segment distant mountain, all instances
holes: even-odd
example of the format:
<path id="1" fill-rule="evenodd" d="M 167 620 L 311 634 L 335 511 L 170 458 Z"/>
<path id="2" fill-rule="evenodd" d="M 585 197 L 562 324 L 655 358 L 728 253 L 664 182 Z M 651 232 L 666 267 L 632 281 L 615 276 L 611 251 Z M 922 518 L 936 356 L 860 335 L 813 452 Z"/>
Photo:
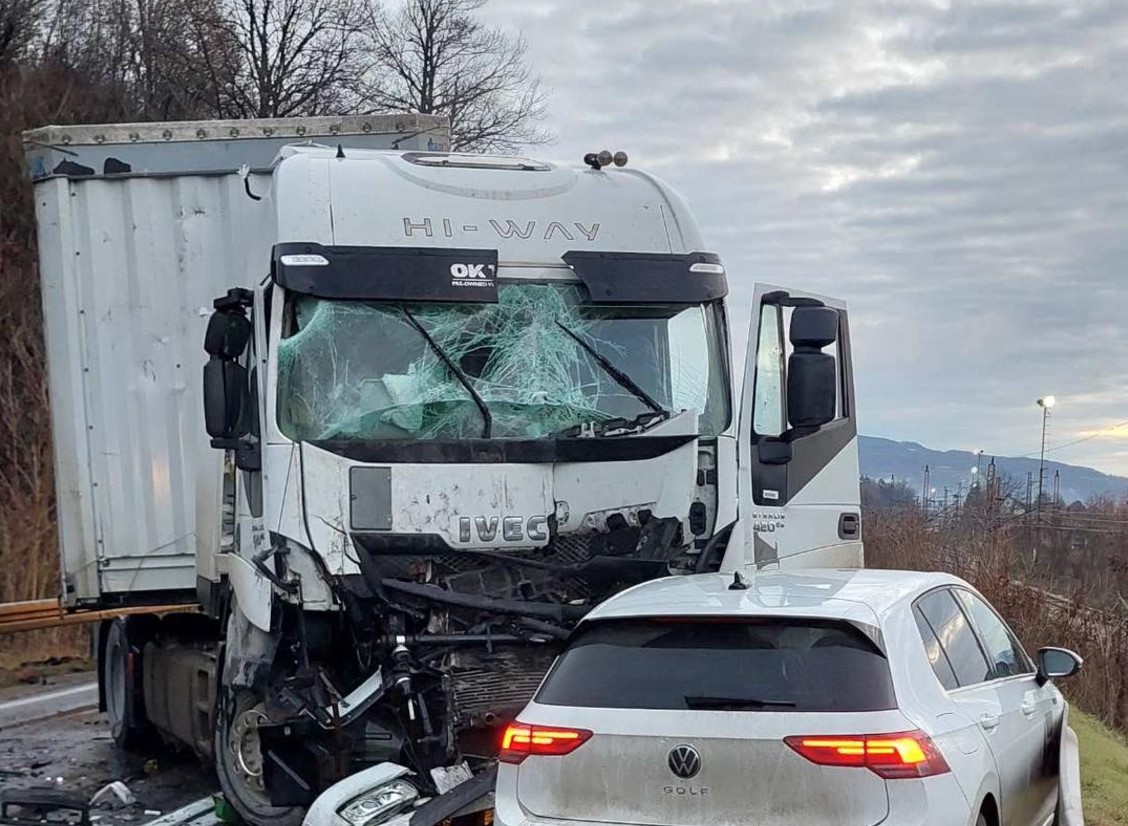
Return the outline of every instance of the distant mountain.
<path id="1" fill-rule="evenodd" d="M 962 484 L 965 493 L 974 475 L 971 471 L 977 464 L 976 454 L 966 451 L 937 451 L 913 442 L 896 441 L 872 436 L 860 436 L 859 441 L 861 471 L 864 476 L 888 479 L 892 476 L 904 481 L 920 495 L 923 485 L 924 466 L 929 466 L 930 485 L 941 497 L 944 486 L 954 495 Z M 1047 460 L 1045 464 L 1045 495 L 1052 495 L 1055 471 L 1060 474 L 1060 496 L 1067 504 L 1077 500 L 1085 501 L 1092 496 L 1105 495 L 1120 497 L 1128 495 L 1128 478 L 1106 474 L 1094 469 Z M 1021 497 L 1025 495 L 1027 473 L 1031 474 L 1036 497 L 1039 457 L 995 457 L 995 472 L 1020 482 Z M 985 477 L 990 458 L 986 453 L 979 465 Z"/>

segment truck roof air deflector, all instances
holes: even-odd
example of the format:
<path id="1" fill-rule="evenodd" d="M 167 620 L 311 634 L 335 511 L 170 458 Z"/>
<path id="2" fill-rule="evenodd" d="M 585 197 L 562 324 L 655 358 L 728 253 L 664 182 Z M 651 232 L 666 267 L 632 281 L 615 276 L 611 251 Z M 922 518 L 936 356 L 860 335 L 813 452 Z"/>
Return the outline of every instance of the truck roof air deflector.
<path id="1" fill-rule="evenodd" d="M 673 303 L 696 304 L 722 299 L 727 293 L 727 280 L 719 257 L 713 253 L 665 254 L 618 252 L 568 251 L 562 258 L 574 271 L 588 289 L 592 302 L 596 304 L 660 304 Z"/>
<path id="2" fill-rule="evenodd" d="M 276 244 L 273 249 L 272 276 L 278 285 L 295 292 L 330 299 L 421 302 L 497 303 L 497 251 L 484 249 L 330 246 L 301 242 Z"/>

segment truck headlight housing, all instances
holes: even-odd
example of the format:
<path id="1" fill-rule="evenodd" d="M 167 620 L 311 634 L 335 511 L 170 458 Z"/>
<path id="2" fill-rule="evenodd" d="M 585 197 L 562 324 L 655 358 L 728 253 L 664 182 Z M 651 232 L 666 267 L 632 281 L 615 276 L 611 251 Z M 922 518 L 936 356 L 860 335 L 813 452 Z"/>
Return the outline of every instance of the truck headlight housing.
<path id="1" fill-rule="evenodd" d="M 366 826 L 376 821 L 398 813 L 412 804 L 418 798 L 419 793 L 415 786 L 406 780 L 398 779 L 379 787 L 369 790 L 352 800 L 345 806 L 338 810 L 338 814 L 352 826 Z"/>

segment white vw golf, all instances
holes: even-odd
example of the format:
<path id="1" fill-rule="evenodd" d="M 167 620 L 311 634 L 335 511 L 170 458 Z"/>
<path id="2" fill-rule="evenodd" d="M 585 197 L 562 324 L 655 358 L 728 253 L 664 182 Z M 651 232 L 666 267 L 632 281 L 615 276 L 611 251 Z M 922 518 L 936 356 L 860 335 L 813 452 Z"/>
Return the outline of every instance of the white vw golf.
<path id="1" fill-rule="evenodd" d="M 639 585 L 601 604 L 586 618 L 530 703 L 504 734 L 497 781 L 495 819 L 502 826 L 547 826 L 585 824 L 812 826 L 819 824 L 927 824 L 931 826 L 1044 826 L 1058 817 L 1060 752 L 1067 705 L 1050 679 L 1072 675 L 1081 665 L 1075 653 L 1044 648 L 1033 662 L 992 607 L 961 579 L 941 574 L 883 571 L 816 570 L 792 573 L 762 573 L 747 581 L 720 574 L 670 578 Z"/>

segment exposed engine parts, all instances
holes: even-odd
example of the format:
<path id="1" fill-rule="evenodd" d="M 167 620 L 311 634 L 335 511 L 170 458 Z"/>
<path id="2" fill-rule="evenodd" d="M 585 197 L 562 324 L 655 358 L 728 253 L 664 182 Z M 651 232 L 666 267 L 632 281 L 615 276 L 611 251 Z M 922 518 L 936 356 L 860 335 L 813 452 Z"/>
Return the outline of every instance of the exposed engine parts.
<path id="1" fill-rule="evenodd" d="M 612 522 L 610 532 L 559 538 L 544 548 L 506 552 L 480 551 L 392 552 L 384 541 L 375 546 L 362 534 L 353 537 L 361 574 L 334 579 L 334 591 L 346 613 L 318 615 L 281 601 L 276 603 L 274 657 L 262 688 L 263 702 L 240 716 L 236 768 L 247 772 L 275 806 L 307 805 L 319 790 L 352 772 L 387 761 L 411 768 L 426 792 L 435 793 L 431 771 L 465 761 L 485 765 L 495 754 L 497 734 L 531 698 L 561 643 L 591 607 L 626 586 L 695 564 L 694 556 L 683 549 L 680 520 L 652 518 L 639 527 Z M 263 682 L 262 654 L 268 645 L 237 622 L 232 624 L 231 653 L 259 664 L 227 662 L 227 667 Z M 285 554 L 277 554 L 276 576 L 285 576 Z"/>

